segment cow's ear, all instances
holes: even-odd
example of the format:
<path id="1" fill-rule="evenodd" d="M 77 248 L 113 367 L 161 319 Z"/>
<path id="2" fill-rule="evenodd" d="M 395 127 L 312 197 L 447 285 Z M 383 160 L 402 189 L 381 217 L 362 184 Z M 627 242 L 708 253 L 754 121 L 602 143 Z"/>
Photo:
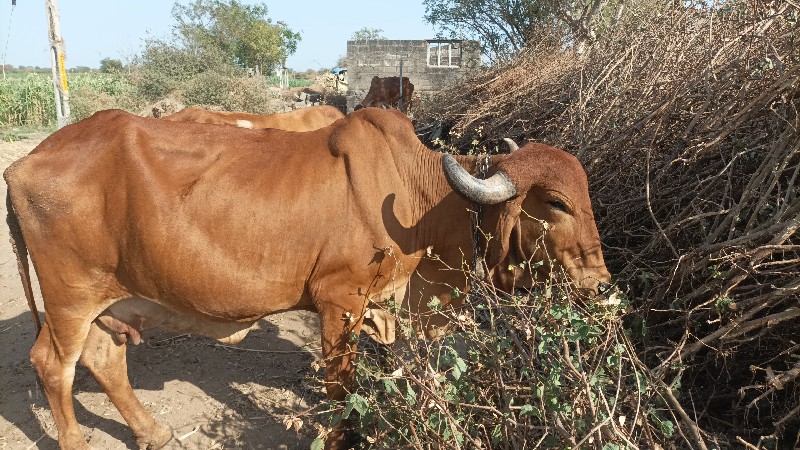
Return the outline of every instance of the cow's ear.
<path id="1" fill-rule="evenodd" d="M 522 205 L 526 195 L 522 194 L 494 207 L 483 207 L 487 209 L 484 226 L 484 232 L 492 232 L 486 250 L 485 262 L 490 273 L 501 264 L 508 254 L 510 246 L 512 245 L 511 240 L 512 231 L 518 222 L 522 209 Z M 491 231 L 492 224 L 494 224 L 494 230 Z"/>

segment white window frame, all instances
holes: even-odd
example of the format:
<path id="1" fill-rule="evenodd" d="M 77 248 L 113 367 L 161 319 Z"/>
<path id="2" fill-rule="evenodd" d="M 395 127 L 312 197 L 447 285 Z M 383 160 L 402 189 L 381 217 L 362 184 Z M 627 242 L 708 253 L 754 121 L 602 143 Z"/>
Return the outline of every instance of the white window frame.
<path id="1" fill-rule="evenodd" d="M 436 41 L 428 41 L 426 62 L 428 67 L 455 68 L 460 68 L 463 57 L 461 43 L 460 41 L 454 41 L 434 40 Z M 431 63 L 432 56 L 435 56 L 435 63 Z M 445 47 L 447 49 L 446 54 L 442 54 Z M 454 56 L 457 62 L 458 63 L 454 64 Z M 458 45 L 454 52 L 454 45 Z M 435 51 L 435 55 L 431 54 Z"/>

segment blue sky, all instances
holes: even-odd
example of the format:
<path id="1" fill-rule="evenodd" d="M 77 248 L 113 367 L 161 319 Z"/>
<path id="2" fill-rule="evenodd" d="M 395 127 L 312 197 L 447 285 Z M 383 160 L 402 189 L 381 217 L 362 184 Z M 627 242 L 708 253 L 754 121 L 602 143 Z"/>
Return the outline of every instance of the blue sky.
<path id="1" fill-rule="evenodd" d="M 423 39 L 435 37 L 434 28 L 423 20 L 425 9 L 421 0 L 399 2 L 379 0 L 342 0 L 262 1 L 242 0 L 248 4 L 265 3 L 269 10 L 269 17 L 274 21 L 284 21 L 293 30 L 302 33 L 302 39 L 295 54 L 288 59 L 287 66 L 298 71 L 333 67 L 340 56 L 346 54 L 346 42 L 354 32 L 365 27 L 382 29 L 388 39 Z M 170 0 L 125 1 L 117 0 L 60 0 L 61 30 L 66 46 L 67 67 L 83 66 L 98 67 L 100 60 L 106 57 L 127 60 L 140 52 L 143 38 L 149 34 L 161 37 L 168 36 L 172 25 L 171 9 L 174 2 Z M 45 6 L 44 0 L 18 0 L 12 14 L 11 0 L 0 0 L 0 64 L 49 67 L 50 63 Z"/>

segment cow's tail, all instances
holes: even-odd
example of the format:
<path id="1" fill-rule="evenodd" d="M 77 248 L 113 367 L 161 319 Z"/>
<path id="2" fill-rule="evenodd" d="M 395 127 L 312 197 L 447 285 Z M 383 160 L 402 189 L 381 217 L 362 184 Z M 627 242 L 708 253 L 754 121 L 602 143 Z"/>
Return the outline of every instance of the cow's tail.
<path id="1" fill-rule="evenodd" d="M 37 337 L 42 327 L 34 297 L 33 292 L 28 261 L 28 251 L 24 239 L 19 221 L 11 200 L 11 194 L 9 189 L 6 200 L 7 212 L 7 222 L 10 233 L 10 241 L 17 259 L 18 269 L 29 308 L 31 312 L 36 330 Z"/>

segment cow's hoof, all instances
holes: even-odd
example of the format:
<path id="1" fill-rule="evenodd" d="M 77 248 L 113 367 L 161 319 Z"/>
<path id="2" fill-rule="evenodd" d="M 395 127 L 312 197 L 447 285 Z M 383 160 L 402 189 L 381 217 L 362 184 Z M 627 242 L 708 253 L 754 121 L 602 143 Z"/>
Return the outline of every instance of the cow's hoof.
<path id="1" fill-rule="evenodd" d="M 170 428 L 162 426 L 156 423 L 153 427 L 151 432 L 145 437 L 137 438 L 137 442 L 139 450 L 156 450 L 164 448 L 173 438 L 172 431 Z"/>
<path id="2" fill-rule="evenodd" d="M 91 447 L 79 430 L 75 433 L 67 432 L 58 434 L 58 442 L 60 450 L 96 450 L 92 447 Z"/>

